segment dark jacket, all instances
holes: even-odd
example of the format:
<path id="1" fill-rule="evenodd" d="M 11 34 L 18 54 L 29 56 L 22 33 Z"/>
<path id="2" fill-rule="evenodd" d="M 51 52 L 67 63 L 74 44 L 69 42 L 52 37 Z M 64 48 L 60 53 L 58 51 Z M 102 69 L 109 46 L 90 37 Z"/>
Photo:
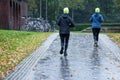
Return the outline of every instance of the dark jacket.
<path id="1" fill-rule="evenodd" d="M 104 20 L 102 15 L 99 13 L 95 13 L 91 16 L 90 20 L 92 23 L 92 28 L 101 28 L 101 24 Z"/>
<path id="2" fill-rule="evenodd" d="M 64 14 L 62 15 L 61 15 L 57 21 L 57 25 L 59 25 L 60 26 L 59 31 L 60 34 L 69 34 L 70 32 L 70 26 L 68 25 L 72 24 L 74 28 L 74 23 L 68 14 Z"/>

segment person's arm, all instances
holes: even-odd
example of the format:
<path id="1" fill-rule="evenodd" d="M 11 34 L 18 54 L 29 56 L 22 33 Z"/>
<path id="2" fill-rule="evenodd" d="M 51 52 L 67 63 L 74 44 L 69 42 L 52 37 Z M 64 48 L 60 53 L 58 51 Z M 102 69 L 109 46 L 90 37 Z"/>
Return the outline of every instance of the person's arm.
<path id="1" fill-rule="evenodd" d="M 102 15 L 101 16 L 101 22 L 104 22 L 104 19 Z"/>
<path id="2" fill-rule="evenodd" d="M 93 22 L 93 17 L 91 16 L 89 20 L 91 22 Z"/>
<path id="3" fill-rule="evenodd" d="M 75 24 L 73 20 L 69 17 L 71 27 L 75 27 Z"/>
<path id="4" fill-rule="evenodd" d="M 99 21 L 100 23 L 104 22 L 103 16 L 101 15 L 99 15 Z"/>
<path id="5" fill-rule="evenodd" d="M 56 22 L 56 24 L 60 26 L 60 24 L 61 18 L 59 17 Z"/>

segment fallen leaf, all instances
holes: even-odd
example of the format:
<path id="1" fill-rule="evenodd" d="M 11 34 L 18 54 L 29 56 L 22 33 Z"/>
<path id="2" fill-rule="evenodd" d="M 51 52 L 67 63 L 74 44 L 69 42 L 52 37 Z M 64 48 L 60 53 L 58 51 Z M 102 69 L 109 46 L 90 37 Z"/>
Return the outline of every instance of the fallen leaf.
<path id="1" fill-rule="evenodd" d="M 113 78 L 112 76 L 112 80 L 115 80 L 114 76 Z"/>
<path id="2" fill-rule="evenodd" d="M 105 70 L 109 71 L 108 67 L 107 69 L 106 67 Z"/>
<path id="3" fill-rule="evenodd" d="M 120 68 L 120 64 L 119 66 L 116 67 Z"/>

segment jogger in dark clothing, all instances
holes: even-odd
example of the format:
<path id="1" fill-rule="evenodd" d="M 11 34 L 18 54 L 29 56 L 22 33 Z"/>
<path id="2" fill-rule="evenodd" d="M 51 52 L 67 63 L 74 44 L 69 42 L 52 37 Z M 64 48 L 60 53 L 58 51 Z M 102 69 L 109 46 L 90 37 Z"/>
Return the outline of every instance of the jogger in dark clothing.
<path id="1" fill-rule="evenodd" d="M 98 47 L 96 46 L 98 46 L 99 34 L 101 28 L 101 24 L 104 20 L 102 15 L 100 14 L 100 10 L 101 9 L 97 8 L 96 7 L 95 12 L 91 17 L 90 20 L 92 23 L 92 29 L 94 41 L 94 46 Z"/>
<path id="2" fill-rule="evenodd" d="M 60 38 L 61 42 L 61 47 L 60 54 L 63 54 L 64 51 L 64 56 L 67 56 L 67 50 L 69 41 L 70 31 L 70 26 L 71 24 L 73 28 L 74 27 L 74 23 L 71 18 L 70 18 L 68 14 L 69 14 L 69 10 L 66 6 L 66 8 L 64 8 L 63 12 L 65 13 L 61 15 L 57 21 L 57 24 L 60 26 L 59 31 Z"/>

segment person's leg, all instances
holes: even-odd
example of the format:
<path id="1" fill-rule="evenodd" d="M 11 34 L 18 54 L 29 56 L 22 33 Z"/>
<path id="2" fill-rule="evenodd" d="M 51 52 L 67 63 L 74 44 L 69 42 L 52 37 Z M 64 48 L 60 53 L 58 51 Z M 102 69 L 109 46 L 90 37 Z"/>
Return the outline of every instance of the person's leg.
<path id="1" fill-rule="evenodd" d="M 100 28 L 96 28 L 96 32 L 95 37 L 96 35 L 96 40 L 94 46 L 97 47 L 98 47 L 98 43 L 99 37 Z"/>
<path id="2" fill-rule="evenodd" d="M 60 34 L 61 46 L 60 54 L 63 54 L 64 44 L 64 34 Z"/>
<path id="3" fill-rule="evenodd" d="M 96 31 L 96 39 L 98 43 L 99 37 L 100 28 L 97 28 Z"/>
<path id="4" fill-rule="evenodd" d="M 93 35 L 94 41 L 94 46 L 97 47 L 97 28 L 92 28 Z"/>
<path id="5" fill-rule="evenodd" d="M 96 28 L 92 28 L 93 35 L 94 43 L 96 40 Z"/>
<path id="6" fill-rule="evenodd" d="M 64 56 L 67 56 L 67 51 L 69 40 L 69 38 L 70 34 L 66 34 L 65 37 L 65 47 Z"/>

